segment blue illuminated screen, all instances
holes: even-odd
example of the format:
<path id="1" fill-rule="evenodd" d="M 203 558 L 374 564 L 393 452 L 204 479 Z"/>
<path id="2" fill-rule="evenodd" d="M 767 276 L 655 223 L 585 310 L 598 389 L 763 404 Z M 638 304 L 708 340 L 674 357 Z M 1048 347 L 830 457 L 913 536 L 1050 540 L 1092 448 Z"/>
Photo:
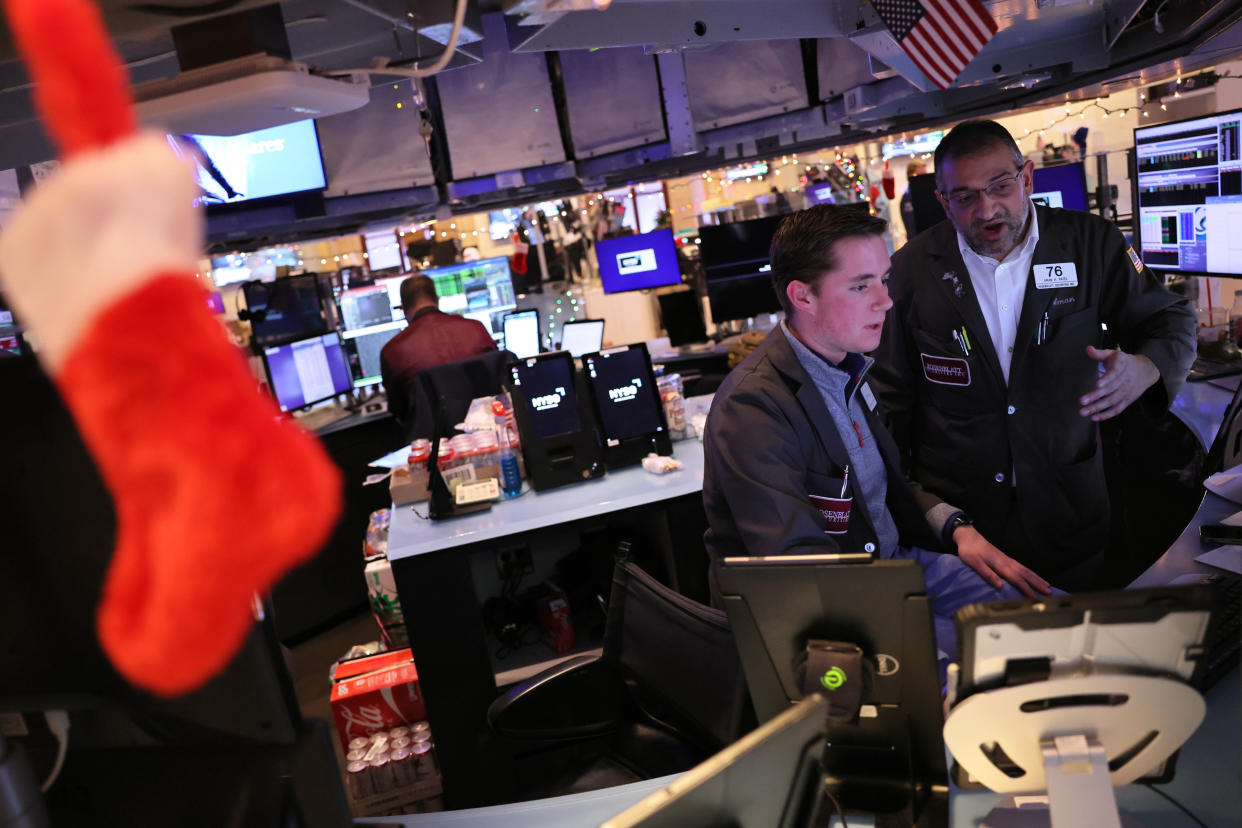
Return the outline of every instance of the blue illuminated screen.
<path id="1" fill-rule="evenodd" d="M 334 333 L 302 340 L 263 350 L 271 389 L 282 411 L 286 411 L 315 403 L 350 390 L 353 385 L 351 374 L 338 334 Z"/>
<path id="2" fill-rule="evenodd" d="M 596 252 L 602 284 L 605 293 L 614 293 L 632 290 L 680 284 L 681 278 L 676 249 L 671 229 L 661 229 L 649 233 L 601 240 L 596 243 Z"/>
<path id="3" fill-rule="evenodd" d="M 1080 161 L 1066 164 L 1037 168 L 1033 172 L 1033 190 L 1031 198 L 1038 203 L 1043 203 L 1049 206 L 1069 209 L 1086 212 L 1088 208 L 1084 169 Z"/>

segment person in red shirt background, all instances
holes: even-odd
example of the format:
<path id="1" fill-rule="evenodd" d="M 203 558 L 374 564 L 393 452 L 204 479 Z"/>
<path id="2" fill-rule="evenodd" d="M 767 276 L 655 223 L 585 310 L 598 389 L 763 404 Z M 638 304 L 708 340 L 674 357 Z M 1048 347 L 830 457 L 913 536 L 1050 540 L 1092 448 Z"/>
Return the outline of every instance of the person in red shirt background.
<path id="1" fill-rule="evenodd" d="M 402 308 L 409 326 L 386 344 L 380 353 L 381 371 L 384 385 L 387 390 L 389 410 L 402 426 L 406 427 L 411 415 L 411 397 L 421 371 L 430 367 L 457 361 L 498 350 L 487 328 L 479 321 L 439 311 L 438 296 L 433 280 L 425 275 L 416 275 L 404 280 L 400 286 Z"/>

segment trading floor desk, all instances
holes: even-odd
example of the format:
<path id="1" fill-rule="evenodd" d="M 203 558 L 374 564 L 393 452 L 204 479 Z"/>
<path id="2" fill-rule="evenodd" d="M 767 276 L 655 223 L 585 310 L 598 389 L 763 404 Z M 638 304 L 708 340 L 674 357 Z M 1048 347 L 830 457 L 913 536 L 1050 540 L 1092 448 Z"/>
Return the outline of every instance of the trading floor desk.
<path id="1" fill-rule="evenodd" d="M 599 479 L 542 492 L 528 491 L 518 498 L 497 503 L 491 511 L 436 523 L 419 517 L 410 506 L 393 508 L 388 551 L 424 696 L 451 807 L 485 803 L 507 774 L 493 763 L 498 751 L 481 749 L 488 741 L 486 711 L 498 693 L 498 673 L 489 656 L 496 643 L 488 637 L 479 609 L 486 596 L 477 593 L 480 569 L 493 568 L 492 551 L 522 538 L 537 541 L 558 529 L 568 531 L 568 524 L 635 517 L 658 527 L 665 509 L 681 498 L 691 501 L 681 505 L 701 511 L 703 452 L 698 439 L 674 443 L 674 456 L 685 468 L 663 475 L 654 475 L 637 466 L 611 472 Z M 413 505 L 419 513 L 426 514 L 426 503 Z M 500 677 L 501 684 L 521 676 Z"/>

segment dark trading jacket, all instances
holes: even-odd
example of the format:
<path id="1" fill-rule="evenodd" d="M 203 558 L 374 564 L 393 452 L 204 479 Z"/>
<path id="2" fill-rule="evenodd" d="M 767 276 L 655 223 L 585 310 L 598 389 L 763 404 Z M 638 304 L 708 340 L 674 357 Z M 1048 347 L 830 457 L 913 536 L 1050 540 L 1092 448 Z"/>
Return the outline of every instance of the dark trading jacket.
<path id="1" fill-rule="evenodd" d="M 778 327 L 731 373 L 717 391 L 709 413 L 704 440 L 704 505 L 710 527 L 704 541 L 714 561 L 724 556 L 799 554 L 876 551 L 878 537 L 860 491 L 852 477 L 846 495 L 854 497 L 846 534 L 825 534 L 825 519 L 808 497 L 813 494 L 837 499 L 841 492 L 849 457 L 820 392 L 799 361 L 783 332 Z M 894 442 L 865 402 L 862 406 L 887 470 L 887 504 L 898 529 L 901 544 L 938 550 L 939 546 L 903 476 Z"/>
<path id="2" fill-rule="evenodd" d="M 890 291 L 895 304 L 888 315 L 872 376 L 921 505 L 927 511 L 943 501 L 968 512 L 983 535 L 1000 547 L 1011 508 L 1018 508 L 1036 559 L 1022 561 L 1048 578 L 1103 549 L 1110 521 L 1097 424 L 1079 415 L 1079 398 L 1094 388 L 1099 376 L 1099 364 L 1086 357 L 1086 346 L 1114 345 L 1152 359 L 1162 378 L 1137 402 L 1154 411 L 1167 409 L 1183 383 L 1195 354 L 1195 317 L 1186 300 L 1168 291 L 1134 254 L 1115 225 L 1091 214 L 1036 206 L 1039 235 L 1027 281 L 1007 387 L 950 221 L 940 223 L 894 254 Z M 1050 266 L 1073 261 L 1077 272 L 1077 285 L 1038 289 L 1035 274 L 1051 277 Z M 967 356 L 951 332 L 965 327 L 971 351 Z M 1035 342 L 1046 313 L 1042 345 Z M 1016 499 L 1011 497 L 1011 474 L 1016 477 Z M 1107 323 L 1107 342 L 1100 323 Z"/>

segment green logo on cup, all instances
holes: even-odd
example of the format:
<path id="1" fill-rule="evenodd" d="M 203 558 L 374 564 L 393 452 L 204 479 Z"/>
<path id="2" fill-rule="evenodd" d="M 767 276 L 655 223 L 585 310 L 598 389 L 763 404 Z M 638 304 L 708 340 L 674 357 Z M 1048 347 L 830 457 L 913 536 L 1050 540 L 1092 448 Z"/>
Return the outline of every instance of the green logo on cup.
<path id="1" fill-rule="evenodd" d="M 835 690 L 844 684 L 847 679 L 846 673 L 839 667 L 833 666 L 821 676 L 820 682 L 823 687 L 829 690 Z"/>

